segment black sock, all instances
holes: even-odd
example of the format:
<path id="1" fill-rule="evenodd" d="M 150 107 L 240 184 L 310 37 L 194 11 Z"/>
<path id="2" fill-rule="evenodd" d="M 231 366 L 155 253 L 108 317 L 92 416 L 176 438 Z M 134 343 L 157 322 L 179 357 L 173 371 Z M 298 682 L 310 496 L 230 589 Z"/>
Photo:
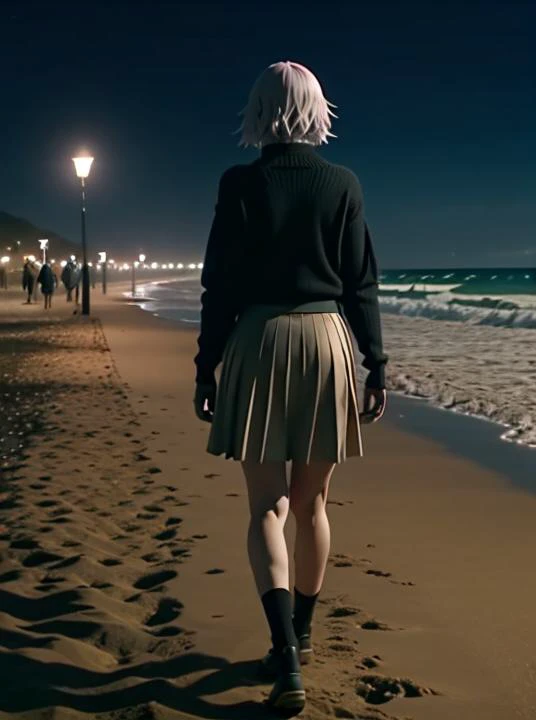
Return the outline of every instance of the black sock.
<path id="1" fill-rule="evenodd" d="M 292 604 L 290 592 L 288 590 L 280 588 L 276 588 L 266 592 L 261 598 L 265 613 L 270 627 L 273 647 L 277 651 L 288 645 L 297 646 L 297 641 L 292 622 Z"/>
<path id="2" fill-rule="evenodd" d="M 294 611 L 293 622 L 295 633 L 298 638 L 304 635 L 310 635 L 313 614 L 315 606 L 319 593 L 312 596 L 303 595 L 297 588 L 294 588 Z"/>

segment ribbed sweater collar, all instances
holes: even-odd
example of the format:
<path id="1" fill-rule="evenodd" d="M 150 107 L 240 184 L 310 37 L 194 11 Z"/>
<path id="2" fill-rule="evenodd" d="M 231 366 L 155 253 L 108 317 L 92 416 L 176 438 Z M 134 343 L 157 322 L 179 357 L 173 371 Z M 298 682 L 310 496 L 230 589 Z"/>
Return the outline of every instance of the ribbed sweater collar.
<path id="1" fill-rule="evenodd" d="M 274 143 L 263 146 L 261 150 L 261 158 L 262 160 L 291 155 L 310 156 L 315 154 L 316 146 L 306 143 L 292 142 L 294 143 Z"/>

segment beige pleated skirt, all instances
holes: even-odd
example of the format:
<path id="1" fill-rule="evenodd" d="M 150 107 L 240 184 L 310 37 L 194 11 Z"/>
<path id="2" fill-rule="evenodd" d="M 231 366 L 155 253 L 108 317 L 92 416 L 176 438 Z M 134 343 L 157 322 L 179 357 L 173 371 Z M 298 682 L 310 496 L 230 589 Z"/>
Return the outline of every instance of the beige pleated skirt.
<path id="1" fill-rule="evenodd" d="M 364 456 L 360 427 L 355 364 L 352 344 L 346 324 L 338 312 L 281 312 L 281 306 L 256 305 L 249 308 L 241 315 L 225 348 L 207 449 L 209 453 L 240 461 L 248 460 L 258 462 L 292 460 L 307 463 L 318 461 L 340 463 L 350 456 Z"/>

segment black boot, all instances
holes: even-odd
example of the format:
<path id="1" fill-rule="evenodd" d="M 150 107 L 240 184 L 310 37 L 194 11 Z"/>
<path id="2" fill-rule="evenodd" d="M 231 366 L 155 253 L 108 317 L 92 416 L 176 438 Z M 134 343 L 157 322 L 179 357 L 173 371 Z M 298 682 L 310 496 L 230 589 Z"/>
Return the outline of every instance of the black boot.
<path id="1" fill-rule="evenodd" d="M 272 646 L 264 657 L 260 660 L 260 670 L 262 677 L 272 680 L 276 678 L 279 672 L 281 659 L 281 653 L 276 652 Z M 313 661 L 313 652 L 310 635 L 302 635 L 298 640 L 298 650 L 300 666 L 308 664 Z"/>
<path id="2" fill-rule="evenodd" d="M 288 645 L 283 648 L 278 654 L 280 655 L 278 676 L 268 699 L 268 704 L 285 717 L 291 717 L 300 713 L 303 709 L 305 705 L 305 693 L 302 682 L 298 652 L 296 647 Z"/>

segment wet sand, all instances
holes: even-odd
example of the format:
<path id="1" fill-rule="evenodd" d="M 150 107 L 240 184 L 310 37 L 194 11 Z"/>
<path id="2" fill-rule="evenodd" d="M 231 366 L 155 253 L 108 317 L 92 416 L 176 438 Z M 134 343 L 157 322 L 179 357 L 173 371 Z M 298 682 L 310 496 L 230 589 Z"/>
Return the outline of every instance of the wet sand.
<path id="1" fill-rule="evenodd" d="M 122 302 L 117 287 L 104 299 L 95 291 L 91 318 L 75 316 L 60 294 L 47 317 L 41 307 L 24 306 L 14 293 L 0 293 L 0 468 L 0 522 L 4 527 L 0 540 L 0 718 L 251 718 L 273 717 L 261 704 L 270 689 L 257 677 L 256 660 L 268 649 L 268 633 L 247 563 L 245 540 L 247 519 L 245 491 L 238 464 L 205 454 L 208 427 L 196 419 L 191 408 L 196 331 L 184 330 Z M 499 443 L 481 440 L 486 466 L 458 454 L 455 429 L 444 442 L 401 429 L 400 406 L 393 402 L 381 423 L 364 429 L 365 458 L 352 460 L 336 469 L 329 506 L 333 534 L 332 553 L 314 631 L 317 662 L 303 670 L 309 700 L 303 718 L 414 718 L 418 720 L 510 720 L 536 717 L 536 662 L 534 658 L 536 583 L 532 567 L 536 537 L 534 489 L 515 484 L 516 468 L 492 463 Z M 292 544 L 293 522 L 288 522 L 288 540 Z"/>

